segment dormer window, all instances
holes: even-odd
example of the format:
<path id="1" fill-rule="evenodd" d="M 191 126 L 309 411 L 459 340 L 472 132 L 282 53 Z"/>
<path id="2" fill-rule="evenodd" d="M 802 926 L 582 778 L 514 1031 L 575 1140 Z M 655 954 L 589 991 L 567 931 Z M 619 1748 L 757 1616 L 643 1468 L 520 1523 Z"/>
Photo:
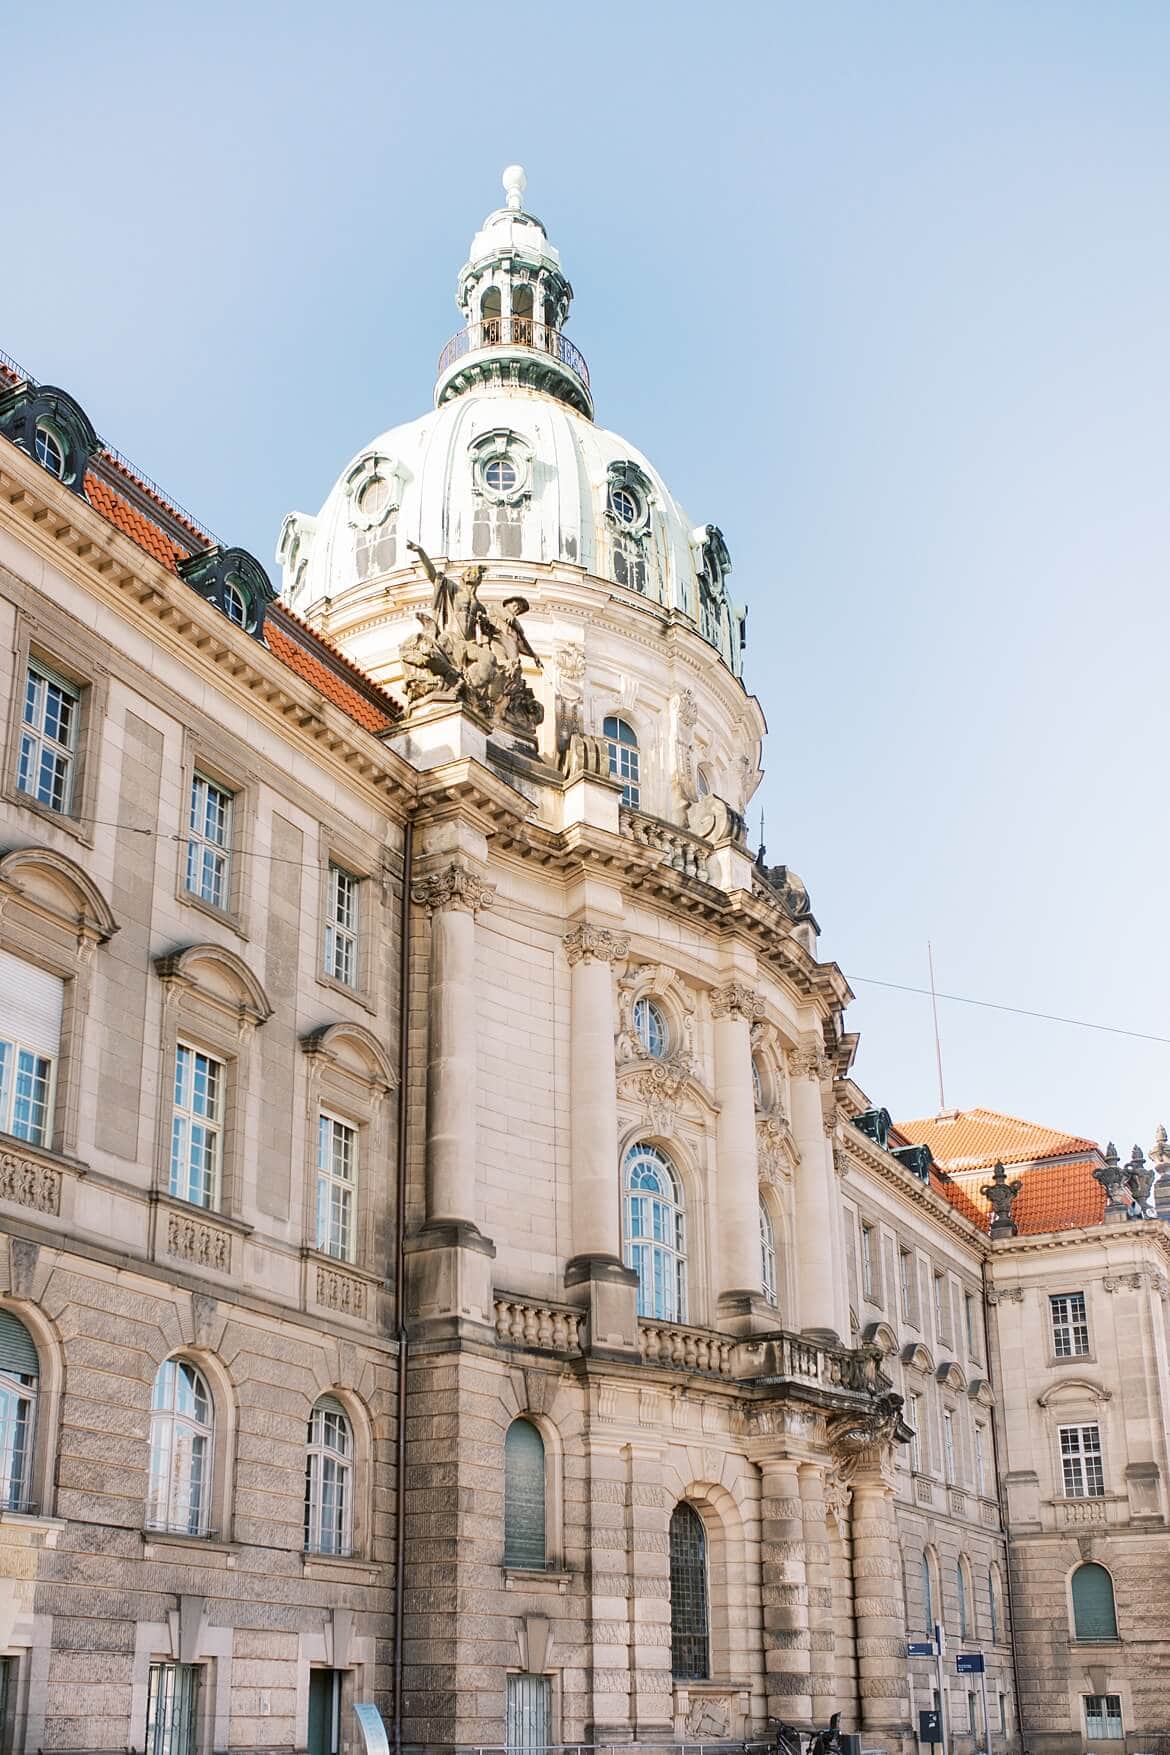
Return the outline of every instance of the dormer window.
<path id="1" fill-rule="evenodd" d="M 246 627 L 248 614 L 246 601 L 242 593 L 234 583 L 229 582 L 224 586 L 223 606 L 228 619 L 241 628 Z"/>
<path id="2" fill-rule="evenodd" d="M 35 430 L 35 452 L 38 460 L 48 471 L 59 479 L 64 479 L 66 460 L 65 448 L 61 440 L 50 424 L 45 421 L 38 421 Z"/>

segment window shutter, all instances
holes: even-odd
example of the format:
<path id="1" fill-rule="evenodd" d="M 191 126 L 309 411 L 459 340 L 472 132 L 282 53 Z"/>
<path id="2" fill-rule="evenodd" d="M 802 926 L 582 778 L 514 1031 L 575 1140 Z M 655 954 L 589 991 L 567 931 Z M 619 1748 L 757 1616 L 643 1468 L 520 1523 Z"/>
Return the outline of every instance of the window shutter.
<path id="1" fill-rule="evenodd" d="M 1111 1578 L 1106 1568 L 1094 1563 L 1086 1563 L 1077 1568 L 1072 1577 L 1072 1594 L 1074 1617 L 1074 1634 L 1077 1639 L 1116 1639 L 1117 1631 L 1114 1592 Z"/>
<path id="2" fill-rule="evenodd" d="M 6 1310 L 0 1310 L 0 1370 L 16 1375 L 39 1377 L 39 1363 L 35 1346 L 28 1331 L 15 1315 Z"/>
<path id="3" fill-rule="evenodd" d="M 348 1418 L 342 1405 L 336 1398 L 330 1395 L 326 1395 L 319 1398 L 314 1405 L 313 1412 L 320 1412 L 340 1416 L 348 1422 Z"/>
<path id="4" fill-rule="evenodd" d="M 59 1055 L 64 987 L 62 979 L 25 960 L 0 950 L 0 1037 L 15 1040 L 40 1054 L 55 1058 Z"/>
<path id="5" fill-rule="evenodd" d="M 546 1563 L 545 1528 L 545 1457 L 543 1440 L 537 1428 L 528 1420 L 516 1419 L 509 1428 L 505 1440 L 505 1525 L 504 1560 L 506 1565 L 528 1568 L 543 1568 Z"/>

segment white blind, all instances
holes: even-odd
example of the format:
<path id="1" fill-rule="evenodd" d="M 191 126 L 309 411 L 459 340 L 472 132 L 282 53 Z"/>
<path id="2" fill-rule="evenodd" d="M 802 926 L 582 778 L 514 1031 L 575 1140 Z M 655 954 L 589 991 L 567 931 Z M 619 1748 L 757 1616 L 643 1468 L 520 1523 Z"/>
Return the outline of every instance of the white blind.
<path id="1" fill-rule="evenodd" d="M 59 1055 L 64 986 L 62 979 L 8 952 L 0 951 L 0 1039 L 14 1040 L 41 1054 L 55 1058 Z"/>

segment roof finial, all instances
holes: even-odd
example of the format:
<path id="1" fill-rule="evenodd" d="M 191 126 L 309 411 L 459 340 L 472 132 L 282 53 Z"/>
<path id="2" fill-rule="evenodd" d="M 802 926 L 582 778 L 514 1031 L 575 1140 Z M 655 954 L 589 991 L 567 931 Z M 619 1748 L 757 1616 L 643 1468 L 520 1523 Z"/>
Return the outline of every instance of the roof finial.
<path id="1" fill-rule="evenodd" d="M 502 173 L 502 183 L 505 191 L 507 208 L 512 211 L 520 211 L 522 207 L 522 198 L 527 186 L 527 179 L 523 167 L 518 165 L 509 165 Z"/>

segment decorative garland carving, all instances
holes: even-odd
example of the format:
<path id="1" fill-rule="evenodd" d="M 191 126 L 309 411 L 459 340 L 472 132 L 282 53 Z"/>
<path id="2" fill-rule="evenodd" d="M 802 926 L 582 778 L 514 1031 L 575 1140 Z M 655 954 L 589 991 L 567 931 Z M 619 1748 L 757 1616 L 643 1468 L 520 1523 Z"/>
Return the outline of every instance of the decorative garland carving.
<path id="1" fill-rule="evenodd" d="M 567 934 L 563 941 L 566 956 L 570 966 L 574 966 L 580 961 L 589 962 L 595 960 L 611 963 L 622 961 L 628 956 L 630 935 L 583 923 Z"/>
<path id="2" fill-rule="evenodd" d="M 490 907 L 494 901 L 497 886 L 483 882 L 475 873 L 458 863 L 454 862 L 444 869 L 421 878 L 412 887 L 412 898 L 416 904 L 425 908 L 429 914 L 445 909 L 476 913 L 481 909 Z"/>
<path id="3" fill-rule="evenodd" d="M 61 1174 L 52 1166 L 7 1151 L 0 1154 L 0 1200 L 27 1207 L 42 1213 L 56 1214 L 60 1211 Z"/>
<path id="4" fill-rule="evenodd" d="M 628 1082 L 636 1097 L 645 1106 L 652 1132 L 670 1135 L 676 1128 L 678 1103 L 693 1070 L 690 1058 L 680 1054 L 666 1057 L 660 1060 L 647 1060 L 636 1070 L 630 1070 Z"/>
<path id="5" fill-rule="evenodd" d="M 316 1284 L 316 1302 L 324 1307 L 335 1310 L 344 1315 L 360 1318 L 366 1315 L 366 1285 L 361 1279 L 318 1264 Z"/>
<path id="6" fill-rule="evenodd" d="M 174 1258 L 227 1274 L 231 1271 L 231 1234 L 213 1225 L 183 1213 L 171 1211 L 168 1215 L 166 1253 Z"/>

